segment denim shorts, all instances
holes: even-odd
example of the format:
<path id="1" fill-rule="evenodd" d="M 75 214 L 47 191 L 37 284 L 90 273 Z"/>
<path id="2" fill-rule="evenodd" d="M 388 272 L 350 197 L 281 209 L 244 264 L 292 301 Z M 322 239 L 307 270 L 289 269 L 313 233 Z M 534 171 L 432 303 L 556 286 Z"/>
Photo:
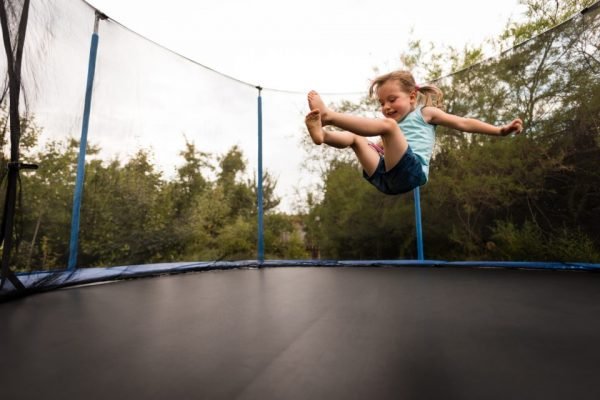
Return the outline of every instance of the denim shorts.
<path id="1" fill-rule="evenodd" d="M 374 173 L 370 177 L 363 169 L 363 177 L 380 191 L 386 194 L 394 195 L 408 192 L 425 183 L 426 179 L 422 166 L 418 158 L 409 146 L 406 152 L 399 162 L 392 168 L 388 171 L 385 171 L 384 157 L 382 156 Z"/>

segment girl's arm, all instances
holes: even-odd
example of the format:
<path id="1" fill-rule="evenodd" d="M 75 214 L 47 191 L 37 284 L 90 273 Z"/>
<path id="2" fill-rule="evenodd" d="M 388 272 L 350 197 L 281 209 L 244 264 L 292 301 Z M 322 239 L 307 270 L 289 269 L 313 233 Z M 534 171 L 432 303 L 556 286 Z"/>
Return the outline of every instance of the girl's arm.
<path id="1" fill-rule="evenodd" d="M 506 136 L 512 133 L 519 134 L 522 130 L 522 120 L 518 118 L 514 120 L 510 123 L 502 126 L 495 126 L 476 119 L 461 117 L 446 113 L 438 108 L 432 107 L 426 107 L 421 110 L 426 122 L 431 124 L 444 126 L 464 132 L 475 133 L 498 136 Z"/>

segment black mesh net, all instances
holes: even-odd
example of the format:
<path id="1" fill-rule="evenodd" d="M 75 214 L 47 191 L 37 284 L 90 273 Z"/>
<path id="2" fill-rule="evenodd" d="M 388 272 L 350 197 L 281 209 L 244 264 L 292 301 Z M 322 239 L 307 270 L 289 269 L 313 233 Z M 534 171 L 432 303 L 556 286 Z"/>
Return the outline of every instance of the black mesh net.
<path id="1" fill-rule="evenodd" d="M 307 111 L 305 94 L 258 86 L 229 77 L 175 53 L 131 31 L 111 19 L 98 20 L 99 41 L 91 108 L 76 261 L 78 267 L 126 265 L 195 260 L 256 260 L 257 242 L 258 94 L 263 106 L 264 230 L 266 259 L 305 259 L 313 257 L 345 259 L 416 259 L 414 208 L 411 198 L 383 196 L 362 181 L 349 153 L 308 146 L 302 118 Z M 447 111 L 501 125 L 516 116 L 524 118 L 526 134 L 501 141 L 439 128 L 429 184 L 422 189 L 423 224 L 427 259 L 518 259 L 599 262 L 600 247 L 600 179 L 598 173 L 600 112 L 600 15 L 596 6 L 492 59 L 433 82 L 445 92 Z M 83 1 L 44 0 L 31 3 L 22 69 L 20 160 L 39 164 L 39 171 L 21 173 L 21 199 L 17 205 L 11 266 L 14 271 L 59 270 L 67 267 L 72 236 L 72 213 L 90 48 L 97 11 Z M 376 108 L 362 95 L 324 94 L 325 99 L 346 110 L 370 116 Z M 6 169 L 9 141 L 9 100 L 4 95 L 0 117 L 4 150 L 2 169 Z M 6 59 L 0 56 L 0 73 L 8 77 Z"/>

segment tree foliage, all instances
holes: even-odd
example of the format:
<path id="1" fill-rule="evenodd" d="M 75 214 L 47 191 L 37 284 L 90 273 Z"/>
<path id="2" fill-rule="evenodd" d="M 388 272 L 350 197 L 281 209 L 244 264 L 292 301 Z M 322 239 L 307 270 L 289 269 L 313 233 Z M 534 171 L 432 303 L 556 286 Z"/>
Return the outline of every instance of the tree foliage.
<path id="1" fill-rule="evenodd" d="M 432 162 L 430 182 L 421 191 L 426 256 L 431 259 L 470 259 L 600 261 L 600 64 L 600 16 L 598 12 L 580 15 L 569 22 L 546 31 L 593 2 L 575 0 L 563 2 L 544 0 L 530 0 L 522 2 L 527 8 L 526 21 L 510 24 L 496 43 L 498 47 L 519 43 L 518 47 L 494 59 L 484 60 L 482 48 L 449 51 L 443 54 L 425 50 L 419 41 L 412 42 L 399 67 L 409 68 L 440 87 L 445 92 L 447 112 L 478 118 L 494 124 L 504 124 L 519 115 L 525 122 L 525 134 L 519 137 L 493 138 L 468 134 L 438 127 L 438 138 Z M 378 193 L 359 177 L 357 165 L 349 151 L 339 157 L 326 153 L 327 167 L 322 168 L 322 201 L 311 199 L 307 222 L 310 241 L 319 244 L 324 258 L 414 258 L 415 246 L 411 196 L 390 197 Z M 367 99 L 356 105 L 342 104 L 337 108 L 347 111 L 360 111 L 371 103 Z M 449 67 L 459 72 L 443 78 L 438 76 Z"/>
<path id="2" fill-rule="evenodd" d="M 194 260 L 235 260 L 256 258 L 257 222 L 255 179 L 245 178 L 246 162 L 240 149 L 235 146 L 215 160 L 208 154 L 201 151 L 190 141 L 180 153 L 183 162 L 173 179 L 165 179 L 162 172 L 157 170 L 148 150 L 140 150 L 126 162 L 116 159 L 107 162 L 96 158 L 100 148 L 88 146 L 84 189 L 81 213 L 78 266 L 128 265 L 155 262 Z M 35 145 L 43 131 L 30 120 L 24 133 L 23 148 L 26 161 L 38 162 L 40 169 L 22 177 L 23 200 L 19 205 L 17 225 L 17 246 L 12 263 L 19 270 L 63 268 L 67 263 L 76 162 L 79 143 L 73 139 L 64 142 L 50 141 L 40 148 Z M 266 213 L 265 236 L 268 256 L 275 258 L 303 258 L 307 256 L 298 223 L 290 216 L 274 211 L 279 202 L 274 193 L 276 183 L 267 171 L 264 177 L 264 208 Z M 4 112 L 0 117 L 0 124 L 7 124 Z M 217 177 L 211 180 L 208 173 L 215 171 Z"/>
<path id="3" fill-rule="evenodd" d="M 440 128 L 431 166 L 430 182 L 421 190 L 426 257 L 430 259 L 539 260 L 600 262 L 600 20 L 599 11 L 581 14 L 564 24 L 558 23 L 594 2 L 589 0 L 525 0 L 526 20 L 508 24 L 503 34 L 491 44 L 500 49 L 518 46 L 493 59 L 485 60 L 483 48 L 449 49 L 441 53 L 414 40 L 400 59 L 402 66 L 413 70 L 421 82 L 433 82 L 445 92 L 447 111 L 502 125 L 518 115 L 525 121 L 525 133 L 519 137 L 491 138 Z M 78 266 L 103 266 L 175 261 L 256 259 L 257 213 L 256 177 L 249 177 L 243 151 L 235 145 L 221 155 L 208 154 L 190 140 L 181 151 L 181 163 L 172 178 L 156 168 L 151 152 L 143 149 L 127 160 L 100 160 L 98 147 L 88 146 L 80 231 Z M 310 144 L 305 134 L 306 166 L 321 173 L 322 184 L 306 197 L 305 215 L 289 215 L 277 212 L 276 180 L 267 171 L 263 176 L 266 258 L 296 259 L 311 257 L 342 259 L 416 259 L 414 208 L 412 196 L 385 196 L 359 177 L 362 173 L 352 153 Z M 24 172 L 21 181 L 22 200 L 18 204 L 12 264 L 19 270 L 62 268 L 67 264 L 78 145 L 76 140 L 41 142 L 43 131 L 31 116 L 21 119 L 21 150 L 23 161 L 37 163 L 40 167 L 36 172 Z M 341 111 L 374 117 L 377 105 L 366 97 L 357 103 L 345 102 L 334 106 Z M 5 107 L 0 109 L 0 163 L 5 170 L 9 118 Z M 450 70 L 461 72 L 439 78 Z"/>

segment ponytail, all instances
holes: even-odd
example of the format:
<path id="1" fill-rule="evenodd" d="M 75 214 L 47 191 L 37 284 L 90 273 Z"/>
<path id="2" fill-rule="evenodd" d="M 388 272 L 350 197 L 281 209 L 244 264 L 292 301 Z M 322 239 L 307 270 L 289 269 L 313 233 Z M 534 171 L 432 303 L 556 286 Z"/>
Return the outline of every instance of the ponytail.
<path id="1" fill-rule="evenodd" d="M 433 85 L 425 85 L 423 86 L 415 85 L 418 94 L 417 97 L 417 102 L 425 107 L 431 106 L 443 109 L 443 92 L 437 87 Z"/>

